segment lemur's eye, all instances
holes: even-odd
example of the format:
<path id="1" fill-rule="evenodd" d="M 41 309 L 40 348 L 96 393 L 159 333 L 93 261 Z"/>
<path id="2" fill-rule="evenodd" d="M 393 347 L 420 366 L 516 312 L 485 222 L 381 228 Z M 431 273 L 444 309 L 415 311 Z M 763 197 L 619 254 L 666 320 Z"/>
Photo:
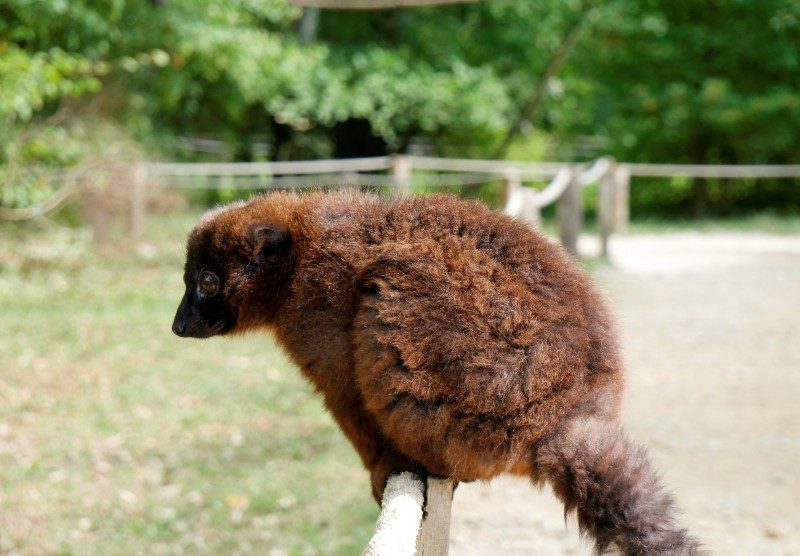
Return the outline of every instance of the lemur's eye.
<path id="1" fill-rule="evenodd" d="M 219 278 L 213 273 L 209 271 L 204 271 L 200 273 L 199 282 L 199 287 L 203 293 L 209 296 L 213 296 L 217 294 L 219 287 Z"/>

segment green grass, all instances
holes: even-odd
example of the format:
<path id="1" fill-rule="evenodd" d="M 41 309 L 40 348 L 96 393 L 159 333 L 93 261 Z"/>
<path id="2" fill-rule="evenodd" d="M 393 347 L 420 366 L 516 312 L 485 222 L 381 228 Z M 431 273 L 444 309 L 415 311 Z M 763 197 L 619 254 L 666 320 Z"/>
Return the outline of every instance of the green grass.
<path id="1" fill-rule="evenodd" d="M 172 316 L 182 292 L 181 275 L 183 241 L 195 215 L 150 218 L 146 240 L 134 248 L 121 236 L 106 245 L 91 248 L 85 235 L 67 230 L 4 225 L 0 229 L 0 553 L 19 551 L 24 554 L 358 554 L 367 542 L 377 515 L 366 472 L 308 385 L 268 336 L 250 336 L 232 339 L 182 340 L 170 334 Z"/>

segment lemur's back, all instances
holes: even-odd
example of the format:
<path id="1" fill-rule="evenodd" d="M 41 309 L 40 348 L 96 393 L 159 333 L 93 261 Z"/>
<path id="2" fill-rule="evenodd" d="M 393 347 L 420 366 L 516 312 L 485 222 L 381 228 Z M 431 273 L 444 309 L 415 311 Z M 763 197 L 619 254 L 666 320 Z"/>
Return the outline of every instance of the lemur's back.
<path id="1" fill-rule="evenodd" d="M 436 196 L 380 204 L 366 216 L 363 231 L 363 252 L 352 252 L 358 290 L 352 336 L 357 381 L 367 409 L 373 414 L 384 432 L 402 452 L 425 465 L 432 472 L 464 480 L 490 477 L 503 471 L 529 472 L 531 445 L 554 430 L 566 414 L 584 404 L 611 416 L 617 412 L 621 377 L 615 346 L 605 310 L 578 267 L 558 248 L 523 225 L 477 204 Z"/>

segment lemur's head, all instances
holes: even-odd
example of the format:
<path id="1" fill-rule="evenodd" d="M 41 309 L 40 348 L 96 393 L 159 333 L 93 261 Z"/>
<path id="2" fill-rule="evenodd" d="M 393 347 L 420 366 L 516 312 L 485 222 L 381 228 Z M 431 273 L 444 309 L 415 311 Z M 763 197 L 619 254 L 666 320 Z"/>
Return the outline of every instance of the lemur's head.
<path id="1" fill-rule="evenodd" d="M 247 203 L 239 202 L 216 209 L 204 215 L 189 235 L 184 273 L 185 292 L 178 308 L 172 327 L 174 333 L 182 337 L 205 338 L 269 325 L 292 271 L 292 238 L 289 230 L 290 206 L 297 198 L 284 194 L 275 194 L 253 199 Z"/>

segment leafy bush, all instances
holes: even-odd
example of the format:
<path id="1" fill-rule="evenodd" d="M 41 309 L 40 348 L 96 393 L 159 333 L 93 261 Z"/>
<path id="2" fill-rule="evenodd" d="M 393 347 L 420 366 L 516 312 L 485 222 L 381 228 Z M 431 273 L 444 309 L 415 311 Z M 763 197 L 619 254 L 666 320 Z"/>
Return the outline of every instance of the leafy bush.
<path id="1" fill-rule="evenodd" d="M 632 161 L 712 163 L 797 163 L 800 134 L 800 94 L 793 84 L 800 69 L 800 6 L 796 1 L 718 2 L 713 10 L 692 0 L 614 1 L 594 4 L 578 0 L 517 0 L 398 10 L 322 11 L 316 33 L 298 34 L 303 11 L 284 0 L 59 0 L 49 1 L 7 0 L 0 9 L 0 168 L 6 175 L 24 140 L 14 136 L 32 125 L 40 125 L 62 105 L 100 102 L 99 115 L 119 121 L 154 152 L 167 159 L 200 156 L 170 151 L 168 139 L 179 135 L 219 137 L 234 159 L 279 159 L 380 154 L 404 150 L 420 139 L 435 153 L 459 156 L 488 156 L 513 126 L 535 131 L 512 144 L 507 156 L 541 157 L 545 154 L 582 160 L 605 154 Z M 702 206 L 725 212 L 748 204 L 798 206 L 784 184 L 688 182 L 636 184 L 633 193 L 634 206 L 648 211 L 663 207 L 688 213 Z M 518 121 L 547 67 L 577 21 L 584 29 L 559 73 L 543 87 L 543 103 L 528 121 Z M 26 148 L 48 168 L 59 163 L 34 142 Z M 256 156 L 247 144 L 256 134 L 266 147 Z M 540 146 L 555 138 L 556 152 Z"/>

